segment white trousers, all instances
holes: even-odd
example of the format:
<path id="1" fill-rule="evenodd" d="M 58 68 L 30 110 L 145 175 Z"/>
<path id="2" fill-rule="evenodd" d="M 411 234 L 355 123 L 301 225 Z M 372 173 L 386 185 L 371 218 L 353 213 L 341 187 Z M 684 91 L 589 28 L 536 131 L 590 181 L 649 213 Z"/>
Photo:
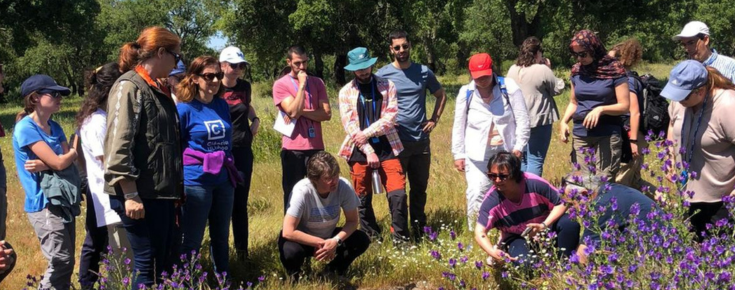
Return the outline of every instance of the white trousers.
<path id="1" fill-rule="evenodd" d="M 492 185 L 492 183 L 487 176 L 488 169 L 487 168 L 490 158 L 498 152 L 503 151 L 503 146 L 487 146 L 484 160 L 477 160 L 465 159 L 465 171 L 467 186 L 466 192 L 467 206 L 467 222 L 470 232 L 473 232 L 477 221 L 478 213 L 485 196 Z"/>

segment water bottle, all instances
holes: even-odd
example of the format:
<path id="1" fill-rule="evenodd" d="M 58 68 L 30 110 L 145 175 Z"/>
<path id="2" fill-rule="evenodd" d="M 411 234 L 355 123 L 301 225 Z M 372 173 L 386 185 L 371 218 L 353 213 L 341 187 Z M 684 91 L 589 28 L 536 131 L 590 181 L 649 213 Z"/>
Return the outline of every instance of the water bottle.
<path id="1" fill-rule="evenodd" d="M 373 194 L 379 194 L 383 193 L 381 178 L 379 172 L 379 168 L 378 170 L 377 168 L 372 170 L 372 184 Z"/>

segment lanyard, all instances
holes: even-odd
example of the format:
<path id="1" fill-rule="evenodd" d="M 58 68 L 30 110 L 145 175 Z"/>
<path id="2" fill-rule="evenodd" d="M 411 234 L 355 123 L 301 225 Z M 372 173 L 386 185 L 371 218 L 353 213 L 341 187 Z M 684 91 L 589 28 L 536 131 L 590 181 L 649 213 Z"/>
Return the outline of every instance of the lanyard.
<path id="1" fill-rule="evenodd" d="M 363 105 L 363 115 L 365 118 L 366 128 L 370 126 L 370 119 L 368 116 L 366 101 L 360 90 L 359 96 L 361 101 Z M 371 97 L 372 97 L 371 101 L 373 109 L 372 112 L 372 118 L 375 119 L 376 108 L 376 104 L 374 90 L 374 86 L 371 81 L 370 85 L 371 87 Z"/>
<path id="2" fill-rule="evenodd" d="M 704 112 L 706 108 L 707 102 L 707 96 L 705 96 L 703 104 L 698 116 L 694 131 L 694 135 L 692 137 L 689 141 L 689 135 L 686 135 L 686 144 L 689 145 L 689 151 L 683 154 L 688 154 L 687 165 L 691 164 L 691 161 L 693 154 L 697 136 L 699 128 L 700 127 Z M 682 131 L 681 135 L 685 139 L 684 130 L 686 122 L 682 123 Z M 685 122 L 686 120 L 686 113 L 685 115 Z M 691 145 L 690 142 L 688 142 L 691 141 Z M 690 130 L 691 132 L 691 127 Z"/>
<path id="3" fill-rule="evenodd" d="M 367 129 L 370 125 L 370 118 L 368 115 L 368 113 L 366 101 L 362 93 L 358 88 L 360 100 L 361 100 L 363 107 L 362 106 L 363 116 L 365 120 L 366 127 Z M 374 121 L 376 118 L 376 102 L 374 90 L 376 88 L 371 79 L 370 88 L 371 86 L 371 101 L 373 110 L 372 111 L 372 117 Z M 374 143 L 380 142 L 379 141 L 379 140 L 376 136 L 370 139 Z"/>
<path id="4" fill-rule="evenodd" d="M 312 109 L 313 108 L 312 101 L 312 96 L 309 90 L 308 80 L 307 79 L 306 84 L 305 93 L 307 98 L 307 102 L 308 106 L 307 107 L 308 109 Z M 297 94 L 298 92 L 298 86 L 297 84 L 292 77 L 289 76 L 289 78 L 294 86 L 296 91 Z"/>

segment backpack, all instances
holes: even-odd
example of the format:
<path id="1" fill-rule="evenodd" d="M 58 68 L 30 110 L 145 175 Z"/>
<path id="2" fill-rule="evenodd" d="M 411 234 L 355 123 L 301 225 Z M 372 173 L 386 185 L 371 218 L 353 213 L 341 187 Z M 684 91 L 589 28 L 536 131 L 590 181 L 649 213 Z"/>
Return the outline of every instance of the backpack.
<path id="1" fill-rule="evenodd" d="M 653 132 L 654 136 L 658 136 L 662 133 L 665 139 L 670 121 L 668 110 L 669 104 L 667 100 L 660 95 L 662 88 L 660 81 L 650 74 L 646 74 L 639 77 L 636 72 L 632 75 L 642 84 L 643 90 L 643 104 L 641 107 L 641 122 L 640 131 L 645 134 L 649 131 Z"/>
<path id="2" fill-rule="evenodd" d="M 505 83 L 504 77 L 498 76 L 496 79 L 500 87 L 501 92 L 509 106 L 511 106 L 511 104 L 508 95 L 507 89 Z M 470 101 L 473 95 L 474 91 L 475 90 L 469 90 L 469 88 L 466 92 L 466 113 L 470 112 L 469 111 Z"/>

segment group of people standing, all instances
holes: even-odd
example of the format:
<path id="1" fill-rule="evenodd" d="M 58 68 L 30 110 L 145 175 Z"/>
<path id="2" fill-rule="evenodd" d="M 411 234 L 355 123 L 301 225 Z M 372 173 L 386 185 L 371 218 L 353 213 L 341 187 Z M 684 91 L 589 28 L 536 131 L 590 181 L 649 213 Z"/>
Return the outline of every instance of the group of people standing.
<path id="1" fill-rule="evenodd" d="M 568 49 L 577 60 L 571 71 L 571 97 L 560 126 L 560 141 L 569 142 L 570 133 L 577 165 L 563 180 L 564 191 L 559 191 L 542 178 L 540 171 L 534 168 L 532 160 L 545 154 L 551 135 L 543 127 L 557 120 L 556 105 L 551 97 L 563 88 L 563 83 L 554 77 L 548 62 L 540 56 L 540 42 L 532 36 L 523 43 L 518 59 L 505 78 L 494 75 L 490 69 L 489 56 L 483 54 L 472 56 L 469 67 L 473 81 L 461 89 L 457 99 L 453 137 L 453 152 L 457 169 L 467 174 L 468 219 L 472 221 L 478 214 L 474 228 L 476 241 L 489 256 L 488 262 L 501 263 L 507 260 L 529 263 L 533 237 L 546 229 L 556 232 L 556 244 L 561 255 L 570 256 L 575 250 L 583 261 L 588 243 L 600 242 L 600 235 L 589 228 L 583 230 L 565 214 L 568 204 L 580 205 L 570 197 L 581 194 L 584 200 L 606 210 L 597 221 L 597 228 L 604 230 L 612 218 L 621 229 L 628 223 L 610 210 L 613 199 L 624 218 L 631 213 L 631 206 L 637 204 L 639 220 L 646 221 L 646 215 L 657 206 L 653 199 L 636 189 L 642 185 L 640 172 L 643 161 L 642 150 L 648 146 L 642 128 L 647 96 L 640 78 L 630 69 L 641 59 L 642 49 L 635 39 L 628 40 L 607 51 L 598 37 L 590 30 L 581 30 L 572 39 Z M 726 112 L 734 100 L 735 88 L 730 77 L 735 71 L 735 60 L 719 54 L 708 47 L 710 40 L 709 30 L 703 22 L 692 21 L 673 39 L 681 42 L 690 58 L 674 67 L 660 96 L 671 101 L 669 107 L 670 122 L 664 132 L 670 142 L 671 163 L 666 177 L 677 184 L 689 204 L 688 218 L 696 240 L 702 242 L 706 237 L 733 230 L 714 226 L 723 220 L 732 222 L 735 218 L 722 201 L 725 196 L 735 196 L 735 164 L 731 157 L 735 148 L 733 140 L 735 127 Z M 500 242 L 490 242 L 486 233 L 494 227 L 501 231 Z M 623 150 L 629 150 L 632 156 L 621 165 Z M 529 131 L 534 144 L 542 148 L 534 150 L 528 142 Z M 517 110 L 525 103 L 512 101 L 522 97 L 526 100 L 524 110 Z M 475 90 L 483 102 L 472 100 Z M 466 144 L 481 146 L 468 150 Z M 494 81 L 482 80 L 492 74 Z M 570 120 L 574 122 L 571 131 L 567 124 Z M 519 148 L 529 148 L 524 154 Z M 505 129 L 514 125 L 516 130 Z"/>
<path id="2" fill-rule="evenodd" d="M 152 27 L 144 30 L 136 41 L 127 43 L 121 48 L 119 61 L 98 67 L 89 77 L 90 90 L 76 118 L 78 131 L 70 141 L 52 115 L 59 111 L 62 97 L 70 94 L 70 89 L 58 85 L 47 75 L 34 75 L 22 83 L 25 110 L 18 114 L 13 139 L 18 175 L 26 195 L 25 209 L 40 241 L 42 250 L 49 263 L 40 286 L 44 288 L 66 289 L 70 288 L 74 262 L 75 216 L 79 214 L 80 195 L 87 195 L 86 239 L 82 251 L 79 273 L 82 287 L 93 287 L 98 277 L 100 257 L 110 246 L 133 260 L 134 284 L 153 285 L 184 254 L 188 259 L 199 252 L 208 221 L 215 270 L 220 273 L 229 271 L 229 233 L 232 220 L 238 259 L 246 259 L 248 239 L 247 203 L 253 160 L 251 144 L 260 124 L 251 102 L 251 84 L 240 77 L 247 64 L 242 53 L 236 46 L 222 50 L 219 60 L 209 56 L 196 57 L 186 69 L 182 61 L 179 37 L 164 28 Z M 75 160 L 87 175 L 84 181 L 72 178 Z"/>
<path id="3" fill-rule="evenodd" d="M 182 61 L 180 38 L 164 28 L 152 27 L 121 48 L 118 62 L 103 65 L 90 75 L 90 92 L 77 117 L 78 132 L 69 140 L 52 117 L 69 91 L 44 74 L 32 76 L 23 83 L 24 111 L 18 114 L 12 139 L 18 175 L 26 195 L 25 208 L 49 264 L 40 287 L 69 289 L 74 265 L 75 221 L 82 193 L 88 197 L 87 230 L 79 271 L 81 285 L 94 285 L 101 252 L 108 246 L 128 249 L 136 274 L 134 284 L 154 285 L 181 256 L 199 253 L 207 223 L 211 240 L 211 254 L 216 272 L 229 272 L 229 228 L 232 221 L 237 259 L 248 259 L 248 229 L 247 204 L 253 165 L 252 141 L 261 123 L 252 105 L 252 88 L 241 76 L 248 64 L 238 47 L 226 47 L 217 58 L 202 55 L 186 66 Z M 468 60 L 471 82 L 458 90 L 451 141 L 455 168 L 465 174 L 468 226 L 493 262 L 529 254 L 530 237 L 547 229 L 557 232 L 557 244 L 567 256 L 578 248 L 581 228 L 567 216 L 563 196 L 573 189 L 603 203 L 616 198 L 618 203 L 641 205 L 643 216 L 656 204 L 635 188 L 640 186 L 641 149 L 647 146 L 641 130 L 643 86 L 631 69 L 641 58 L 640 43 L 630 39 L 608 52 L 593 31 L 581 30 L 572 39 L 568 48 L 578 62 L 572 67 L 570 103 L 560 118 L 554 97 L 564 89 L 564 81 L 554 75 L 539 38 L 526 38 L 515 63 L 502 78 L 488 53 L 477 53 Z M 382 234 L 372 206 L 373 193 L 386 192 L 391 219 L 390 232 L 394 245 L 421 238 L 426 221 L 425 209 L 431 160 L 430 135 L 442 117 L 447 95 L 430 68 L 410 61 L 411 43 L 405 31 L 394 31 L 387 37 L 393 61 L 374 72 L 375 58 L 362 46 L 349 51 L 346 70 L 354 72 L 354 78 L 339 91 L 338 106 L 346 136 L 337 155 L 347 160 L 352 180 L 340 178 L 337 159 L 325 151 L 321 123 L 332 119 L 332 110 L 324 81 L 307 73 L 309 57 L 303 46 L 291 46 L 286 53 L 288 71 L 273 84 L 273 100 L 283 127 L 281 157 L 284 213 L 283 228 L 278 238 L 279 256 L 288 274 L 298 280 L 302 263 L 310 257 L 330 262 L 325 271 L 339 275 Z M 735 186 L 735 163 L 731 158 L 735 130 L 725 110 L 735 97 L 735 61 L 708 49 L 709 31 L 702 22 L 691 22 L 674 39 L 681 41 L 692 59 L 676 66 L 662 95 L 671 100 L 668 137 L 688 152 L 673 157 L 689 165 L 687 173 L 678 177 L 695 196 L 691 197 L 694 228 L 703 237 L 707 224 L 729 216 L 721 201 Z M 560 119 L 560 140 L 572 143 L 577 161 L 589 160 L 564 179 L 568 189 L 562 194 L 541 176 L 553 133 L 552 124 Z M 491 228 L 501 229 L 501 242 L 493 243 L 486 236 Z M 633 157 L 620 170 L 623 146 L 629 146 Z M 426 110 L 427 91 L 437 99 L 430 117 Z M 78 158 L 86 174 L 87 191 L 74 164 Z M 586 241 L 598 239 L 597 234 L 584 230 Z M 602 181 L 590 179 L 591 172 L 605 176 Z M 336 227 L 343 211 L 346 224 Z M 606 184 L 613 181 L 630 186 Z"/>

